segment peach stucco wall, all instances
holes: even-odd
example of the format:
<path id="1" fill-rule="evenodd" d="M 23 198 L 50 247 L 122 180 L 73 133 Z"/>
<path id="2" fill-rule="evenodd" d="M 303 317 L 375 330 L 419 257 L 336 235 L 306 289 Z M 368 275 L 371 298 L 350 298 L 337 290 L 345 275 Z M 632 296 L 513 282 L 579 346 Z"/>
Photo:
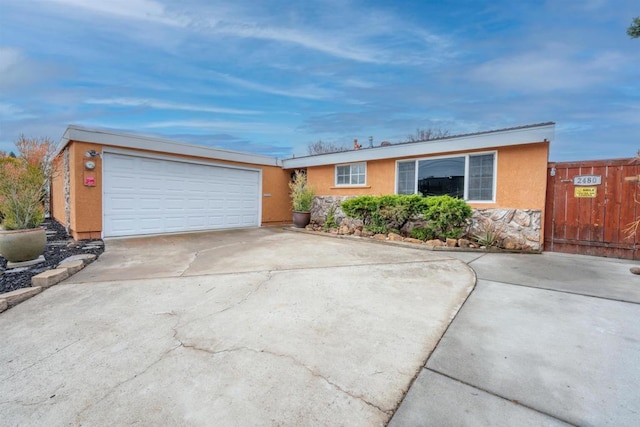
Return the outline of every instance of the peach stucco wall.
<path id="1" fill-rule="evenodd" d="M 85 154 L 89 149 L 102 153 L 103 145 L 84 142 L 72 141 L 67 145 L 70 152 L 70 222 L 69 226 L 72 236 L 76 239 L 101 238 L 102 229 L 102 160 L 99 156 L 92 159 L 96 164 L 94 171 L 86 171 L 84 167 Z M 262 225 L 270 225 L 291 222 L 291 210 L 288 192 L 289 173 L 276 166 L 266 166 L 220 160 L 199 158 L 190 156 L 171 156 L 249 167 L 262 170 Z M 61 223 L 65 224 L 64 185 L 63 173 L 61 179 L 53 182 L 52 191 L 53 216 Z M 85 186 L 85 179 L 88 175 L 95 178 L 95 186 Z M 58 157 L 57 161 L 62 163 L 63 152 Z M 168 154 L 149 151 L 146 153 L 160 154 L 165 156 Z M 143 150 L 131 151 L 132 155 Z"/>
<path id="2" fill-rule="evenodd" d="M 488 147 L 474 152 L 497 151 L 498 155 L 496 195 L 495 203 L 470 203 L 473 208 L 511 208 L 545 210 L 546 176 L 549 142 L 536 143 L 499 148 Z M 429 158 L 425 156 L 413 156 L 404 158 L 367 161 L 366 185 L 349 187 L 341 186 L 335 187 L 335 165 L 326 165 L 307 168 L 308 181 L 314 187 L 317 195 L 328 196 L 369 195 L 394 194 L 395 190 L 396 160 L 400 160 Z M 472 153 L 475 151 L 440 153 L 436 157 L 451 155 Z"/>

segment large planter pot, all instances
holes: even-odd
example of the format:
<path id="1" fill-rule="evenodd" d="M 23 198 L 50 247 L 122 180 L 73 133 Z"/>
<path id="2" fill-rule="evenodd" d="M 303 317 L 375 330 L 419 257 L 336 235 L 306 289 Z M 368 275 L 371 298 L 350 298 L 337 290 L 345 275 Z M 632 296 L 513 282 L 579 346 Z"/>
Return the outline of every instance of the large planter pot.
<path id="1" fill-rule="evenodd" d="M 37 227 L 39 228 L 20 230 L 0 230 L 0 255 L 11 262 L 19 262 L 32 260 L 37 258 L 42 255 L 46 246 L 46 232 L 44 227 Z"/>
<path id="2" fill-rule="evenodd" d="M 299 228 L 303 228 L 307 226 L 310 222 L 310 212 L 305 212 L 293 211 L 293 222 L 295 227 Z"/>

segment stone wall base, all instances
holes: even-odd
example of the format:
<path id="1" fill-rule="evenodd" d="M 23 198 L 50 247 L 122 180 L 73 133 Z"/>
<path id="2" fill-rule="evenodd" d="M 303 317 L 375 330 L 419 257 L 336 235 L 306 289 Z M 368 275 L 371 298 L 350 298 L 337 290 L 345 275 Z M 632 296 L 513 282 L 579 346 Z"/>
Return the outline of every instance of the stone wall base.
<path id="1" fill-rule="evenodd" d="M 504 249 L 517 250 L 538 251 L 542 250 L 541 219 L 543 213 L 539 210 L 508 209 L 474 209 L 472 218 L 467 233 L 467 237 L 475 240 L 479 237 L 490 238 L 494 239 L 496 245 Z M 311 211 L 311 224 L 323 225 L 332 207 L 333 207 L 335 221 L 340 227 L 341 234 L 354 234 L 357 229 L 362 230 L 362 225 L 360 221 L 347 218 L 340 207 L 340 202 L 355 196 L 315 196 Z M 418 217 L 415 221 L 421 221 Z"/>
<path id="2" fill-rule="evenodd" d="M 542 250 L 542 243 L 541 224 L 542 212 L 538 210 L 504 209 L 474 209 L 471 226 L 469 232 L 470 237 L 481 236 L 486 236 L 487 233 L 494 233 L 498 246 L 505 249 L 538 251 Z"/>

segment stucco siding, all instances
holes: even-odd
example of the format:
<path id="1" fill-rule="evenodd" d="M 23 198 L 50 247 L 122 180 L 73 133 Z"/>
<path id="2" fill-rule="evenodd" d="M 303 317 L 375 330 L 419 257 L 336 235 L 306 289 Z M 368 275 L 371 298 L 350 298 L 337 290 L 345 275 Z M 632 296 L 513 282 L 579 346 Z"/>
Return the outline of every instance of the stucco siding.
<path id="1" fill-rule="evenodd" d="M 496 194 L 495 203 L 469 203 L 473 208 L 508 208 L 544 210 L 546 186 L 546 167 L 548 159 L 549 142 L 538 143 L 497 148 L 489 147 L 479 150 L 464 152 L 448 152 L 440 153 L 436 156 L 415 156 L 392 159 L 370 161 L 366 162 L 367 166 L 366 186 L 335 186 L 335 165 L 327 165 L 308 167 L 307 172 L 309 182 L 315 189 L 318 196 L 328 196 L 377 195 L 395 193 L 396 163 L 399 160 L 424 159 L 482 152 L 497 152 Z"/>
<path id="2" fill-rule="evenodd" d="M 215 164 L 226 164 L 262 170 L 262 209 L 261 224 L 266 225 L 287 223 L 291 221 L 291 211 L 288 191 L 289 173 L 278 166 L 268 166 L 189 156 L 170 155 L 160 152 L 145 150 L 127 150 L 94 143 L 78 141 L 70 141 L 67 146 L 69 153 L 70 177 L 70 220 L 68 225 L 71 234 L 75 239 L 102 238 L 103 222 L 103 191 L 102 156 L 97 156 L 90 159 L 85 157 L 85 153 L 91 149 L 101 154 L 105 150 L 115 149 L 120 153 L 125 153 L 133 155 L 143 153 L 160 156 L 169 159 L 181 158 Z M 52 187 L 52 202 L 54 218 L 66 226 L 64 207 L 64 182 L 62 176 L 54 181 Z M 92 160 L 97 165 L 93 171 L 87 171 L 84 166 L 85 160 Z M 95 186 L 85 186 L 85 177 L 95 177 Z M 62 163 L 64 151 L 57 157 L 56 162 Z"/>

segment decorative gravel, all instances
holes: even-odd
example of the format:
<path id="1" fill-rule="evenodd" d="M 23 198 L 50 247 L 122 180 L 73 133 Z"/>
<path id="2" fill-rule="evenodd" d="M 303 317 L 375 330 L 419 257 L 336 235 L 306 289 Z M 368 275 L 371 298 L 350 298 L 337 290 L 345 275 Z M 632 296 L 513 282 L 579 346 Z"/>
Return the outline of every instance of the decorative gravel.
<path id="1" fill-rule="evenodd" d="M 104 243 L 100 239 L 75 241 L 68 235 L 64 227 L 54 220 L 48 219 L 42 225 L 46 228 L 47 234 L 47 246 L 44 253 L 45 262 L 31 266 L 22 268 L 6 269 L 7 263 L 6 259 L 0 256 L 0 294 L 22 288 L 31 286 L 31 277 L 46 270 L 54 268 L 62 261 L 68 257 L 79 254 L 85 254 L 89 253 L 98 256 L 104 251 Z"/>

